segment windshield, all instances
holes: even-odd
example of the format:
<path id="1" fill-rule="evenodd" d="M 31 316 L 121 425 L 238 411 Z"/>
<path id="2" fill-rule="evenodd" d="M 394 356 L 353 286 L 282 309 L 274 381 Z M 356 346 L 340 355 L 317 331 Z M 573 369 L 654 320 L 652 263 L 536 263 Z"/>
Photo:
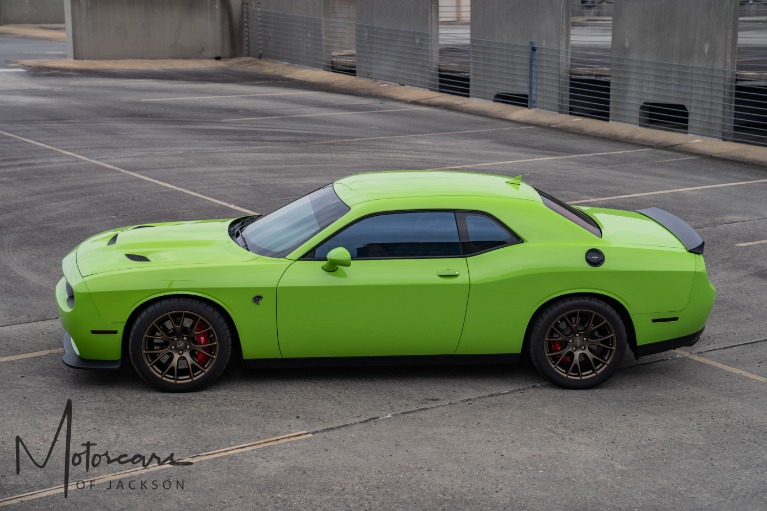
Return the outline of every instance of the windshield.
<path id="1" fill-rule="evenodd" d="M 256 254 L 272 257 L 281 258 L 287 255 L 320 231 L 348 212 L 350 208 L 342 202 L 335 192 L 332 184 L 313 192 L 275 211 L 247 226 L 243 233 L 248 249 Z"/>

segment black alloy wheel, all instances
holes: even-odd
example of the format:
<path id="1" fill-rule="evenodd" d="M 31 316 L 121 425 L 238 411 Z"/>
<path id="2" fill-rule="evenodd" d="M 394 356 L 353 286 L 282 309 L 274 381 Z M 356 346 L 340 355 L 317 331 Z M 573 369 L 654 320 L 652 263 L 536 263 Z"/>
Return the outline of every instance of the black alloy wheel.
<path id="1" fill-rule="evenodd" d="M 130 358 L 136 371 L 146 382 L 163 391 L 172 392 L 184 392 L 202 389 L 215 381 L 223 372 L 230 358 L 232 338 L 229 326 L 220 312 L 208 303 L 188 297 L 166 299 L 152 304 L 139 314 L 132 326 L 129 341 Z"/>
<path id="2" fill-rule="evenodd" d="M 565 388 L 582 389 L 594 387 L 609 379 L 621 364 L 626 350 L 626 328 L 618 313 L 607 302 L 591 297 L 574 297 L 559 300 L 548 306 L 538 315 L 529 340 L 529 354 L 537 370 L 554 383 Z"/>

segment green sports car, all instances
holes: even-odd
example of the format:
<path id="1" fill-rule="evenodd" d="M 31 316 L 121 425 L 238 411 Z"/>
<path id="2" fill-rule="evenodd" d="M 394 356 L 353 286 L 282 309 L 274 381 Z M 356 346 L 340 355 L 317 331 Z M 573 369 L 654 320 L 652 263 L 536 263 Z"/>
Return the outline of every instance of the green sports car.
<path id="1" fill-rule="evenodd" d="M 458 172 L 402 171 L 355 175 L 325 186 L 265 216 L 132 226 L 101 233 L 86 240 L 63 259 L 63 277 L 56 287 L 56 300 L 64 329 L 64 363 L 75 368 L 117 369 L 127 356 L 143 380 L 163 391 L 195 391 L 217 380 L 236 351 L 252 366 L 484 362 L 510 361 L 526 353 L 543 376 L 566 388 L 589 388 L 604 382 L 617 370 L 628 347 L 637 357 L 696 343 L 716 298 L 702 259 L 703 240 L 688 224 L 661 209 L 651 208 L 636 212 L 590 207 L 575 208 L 514 178 Z"/>

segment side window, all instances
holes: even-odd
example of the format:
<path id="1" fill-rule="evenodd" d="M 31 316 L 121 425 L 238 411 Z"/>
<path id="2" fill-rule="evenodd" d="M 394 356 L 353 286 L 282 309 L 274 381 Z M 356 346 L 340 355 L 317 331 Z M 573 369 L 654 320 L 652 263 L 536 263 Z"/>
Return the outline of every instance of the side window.
<path id="1" fill-rule="evenodd" d="M 464 252 L 466 256 L 490 250 L 507 245 L 517 243 L 521 241 L 506 228 L 502 226 L 495 220 L 485 215 L 470 213 L 466 213 L 465 217 L 467 236 L 467 242 L 464 243 Z"/>
<path id="2" fill-rule="evenodd" d="M 325 259 L 329 251 L 341 245 L 350 252 L 352 259 L 414 258 L 457 257 L 463 255 L 454 213 L 437 211 L 417 212 L 392 213 L 382 214 L 366 218 L 342 230 L 318 246 L 309 257 L 315 259 Z"/>

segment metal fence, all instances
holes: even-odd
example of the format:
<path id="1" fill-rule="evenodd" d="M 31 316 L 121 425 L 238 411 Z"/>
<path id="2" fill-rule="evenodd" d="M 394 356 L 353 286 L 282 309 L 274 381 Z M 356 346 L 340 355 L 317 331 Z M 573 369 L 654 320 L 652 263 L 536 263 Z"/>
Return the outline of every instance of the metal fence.
<path id="1" fill-rule="evenodd" d="M 252 5 L 248 18 L 251 24 L 257 24 L 258 53 L 265 58 L 475 98 L 562 113 L 767 146 L 767 1 L 741 2 L 736 69 L 716 69 L 620 57 L 612 54 L 612 1 L 573 1 L 569 44 L 560 49 L 535 44 L 517 44 L 472 37 L 470 1 L 446 0 L 420 25 L 414 22 L 413 30 L 363 22 L 352 1 L 335 3 L 322 17 L 291 14 Z"/>

